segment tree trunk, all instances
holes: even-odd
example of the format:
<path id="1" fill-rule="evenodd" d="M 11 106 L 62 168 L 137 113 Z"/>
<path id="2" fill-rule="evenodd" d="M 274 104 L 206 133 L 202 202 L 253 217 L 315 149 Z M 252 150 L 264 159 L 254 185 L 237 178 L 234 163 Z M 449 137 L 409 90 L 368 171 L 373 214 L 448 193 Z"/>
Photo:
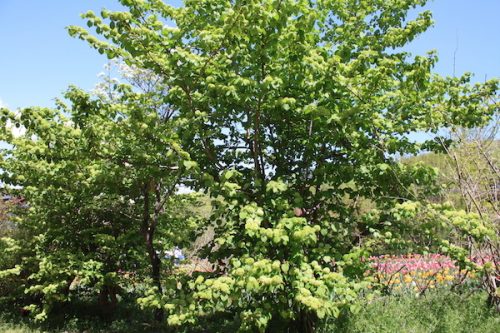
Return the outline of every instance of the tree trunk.
<path id="1" fill-rule="evenodd" d="M 150 259 L 151 269 L 151 277 L 155 286 L 157 289 L 157 294 L 162 295 L 161 272 L 161 260 L 159 256 L 154 249 L 151 239 L 151 243 L 148 243 L 148 251 Z M 155 310 L 154 315 L 155 320 L 160 323 L 164 321 L 164 312 L 162 307 Z"/>
<path id="2" fill-rule="evenodd" d="M 300 310 L 297 318 L 291 322 L 289 327 L 288 332 L 293 333 L 314 333 L 316 330 L 316 326 L 317 318 L 315 314 L 309 311 L 305 310 Z"/>
<path id="3" fill-rule="evenodd" d="M 150 262 L 151 270 L 151 276 L 154 285 L 157 289 L 157 294 L 161 297 L 162 293 L 161 276 L 161 259 L 154 247 L 154 237 L 159 218 L 160 213 L 162 209 L 162 202 L 160 192 L 160 185 L 159 183 L 153 186 L 153 183 L 146 183 L 144 187 L 144 193 L 143 223 L 141 228 Z M 164 319 L 164 311 L 162 307 L 154 310 L 154 318 L 158 323 L 162 323 Z M 150 190 L 154 187 L 155 195 L 155 202 L 153 219 L 151 218 L 150 211 Z"/>
<path id="4" fill-rule="evenodd" d="M 118 290 L 112 286 L 104 285 L 99 292 L 98 299 L 100 314 L 103 319 L 111 319 L 111 318 L 115 311 L 118 303 L 116 295 Z"/>
<path id="5" fill-rule="evenodd" d="M 161 258 L 155 249 L 154 243 L 154 239 L 160 216 L 163 210 L 163 206 L 166 200 L 162 200 L 161 191 L 161 183 L 155 183 L 152 181 L 145 184 L 143 192 L 144 194 L 144 202 L 143 219 L 141 231 L 143 235 L 147 250 L 151 267 L 151 278 L 155 287 L 157 288 L 157 293 L 160 298 L 163 294 L 163 289 L 161 285 Z M 154 318 L 158 323 L 162 323 L 165 318 L 165 314 L 162 307 L 154 311 Z M 153 216 L 151 216 L 150 193 L 153 189 L 155 201 L 153 208 Z"/>

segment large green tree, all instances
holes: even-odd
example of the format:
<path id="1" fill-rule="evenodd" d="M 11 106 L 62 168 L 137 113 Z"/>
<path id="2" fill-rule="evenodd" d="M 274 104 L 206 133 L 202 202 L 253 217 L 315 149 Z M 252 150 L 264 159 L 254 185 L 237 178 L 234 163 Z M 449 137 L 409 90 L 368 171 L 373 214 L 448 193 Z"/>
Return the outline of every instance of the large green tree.
<path id="1" fill-rule="evenodd" d="M 172 313 L 168 323 L 196 322 L 202 316 L 215 313 L 233 314 L 241 329 L 313 331 L 318 318 L 336 315 L 343 304 L 352 304 L 362 283 L 359 259 L 372 242 L 366 240 L 384 230 L 384 235 L 390 238 L 390 213 L 404 209 L 414 212 L 416 206 L 404 202 L 422 199 L 421 191 L 428 192 L 436 176 L 434 168 L 397 164 L 396 156 L 437 149 L 438 145 L 432 140 L 422 143 L 413 142 L 408 134 L 418 131 L 437 133 L 441 128 L 454 125 L 469 127 L 486 121 L 499 105 L 487 101 L 497 93 L 497 80 L 471 86 L 469 75 L 458 78 L 443 78 L 430 72 L 438 59 L 433 51 L 424 56 L 413 56 L 401 49 L 432 25 L 431 13 L 424 12 L 412 18 L 408 14 L 413 8 L 425 4 L 425 0 L 384 1 L 376 0 L 209 0 L 185 1 L 183 7 L 175 8 L 159 0 L 121 0 L 129 11 L 119 12 L 102 11 L 101 17 L 91 12 L 82 15 L 104 41 L 95 37 L 84 28 L 70 27 L 68 31 L 110 57 L 120 57 L 127 63 L 154 71 L 170 89 L 164 97 L 189 123 L 179 133 L 185 147 L 198 162 L 204 174 L 199 186 L 210 188 L 211 193 L 226 198 L 218 203 L 215 237 L 210 255 L 216 260 L 229 260 L 218 271 L 219 276 L 196 279 L 185 301 L 164 304 Z M 368 199 L 381 214 L 364 219 L 357 204 Z"/>
<path id="2" fill-rule="evenodd" d="M 143 305 L 167 310 L 169 325 L 198 324 L 211 315 L 231 322 L 242 331 L 314 331 L 320 318 L 336 316 L 345 307 L 355 308 L 359 291 L 365 286 L 363 258 L 381 242 L 397 242 L 400 226 L 423 214 L 428 221 L 448 222 L 480 238 L 488 234 L 478 217 L 445 211 L 447 207 L 427 206 L 423 199 L 434 190 L 435 169 L 421 165 L 400 164 L 396 157 L 441 148 L 440 142 L 414 143 L 408 134 L 418 131 L 438 133 L 441 128 L 452 126 L 470 127 L 486 122 L 499 106 L 490 99 L 497 94 L 497 80 L 471 86 L 469 76 L 446 78 L 431 74 L 437 55 L 412 56 L 401 49 L 432 24 L 430 12 L 409 18 L 410 10 L 427 2 L 423 0 L 186 0 L 183 7 L 175 8 L 159 0 L 122 0 L 128 11 L 83 14 L 89 27 L 106 40 L 100 40 L 83 27 L 69 27 L 69 32 L 104 53 L 150 73 L 160 80 L 163 90 L 139 95 L 129 88 L 120 87 L 123 101 L 94 99 L 76 88 L 67 93 L 72 105 L 57 110 L 27 109 L 20 115 L 4 111 L 4 120 L 28 129 L 19 139 L 5 125 L 1 138 L 14 146 L 2 154 L 3 183 L 20 186 L 31 207 L 24 221 L 40 236 L 32 241 L 37 250 L 31 292 L 57 299 L 76 270 L 87 280 L 111 288 L 123 254 L 138 249 L 129 245 L 143 240 L 157 292 L 140 300 Z M 214 198 L 214 237 L 206 252 L 218 269 L 162 291 L 158 257 L 153 239 L 166 198 L 185 171 L 196 169 L 200 171 L 191 186 L 206 189 Z M 448 244 L 441 248 L 463 257 L 463 251 Z M 158 113 L 157 103 L 168 107 L 165 114 Z M 108 267 L 104 279 L 95 267 Z M 133 256 L 126 256 L 128 267 L 133 265 Z M 370 202 L 369 207 L 361 207 L 360 202 Z"/>

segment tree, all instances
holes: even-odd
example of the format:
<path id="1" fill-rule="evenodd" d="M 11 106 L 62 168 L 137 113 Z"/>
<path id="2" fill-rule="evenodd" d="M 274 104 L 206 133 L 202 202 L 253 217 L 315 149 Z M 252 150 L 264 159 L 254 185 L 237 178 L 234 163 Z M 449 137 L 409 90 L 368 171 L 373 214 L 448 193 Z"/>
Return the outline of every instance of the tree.
<path id="1" fill-rule="evenodd" d="M 500 213 L 499 200 L 500 186 L 499 182 L 500 172 L 498 165 L 498 160 L 500 153 L 500 147 L 498 139 L 499 113 L 497 112 L 490 123 L 482 127 L 470 129 L 454 128 L 450 133 L 456 143 L 455 147 L 445 149 L 448 159 L 453 188 L 457 190 L 465 206 L 466 211 L 476 213 L 482 218 L 491 220 L 495 236 L 482 242 L 475 242 L 469 237 L 466 245 L 470 253 L 486 264 L 483 280 L 484 286 L 489 296 L 489 303 L 500 312 L 500 261 L 500 246 L 499 242 L 500 232 Z"/>
<path id="2" fill-rule="evenodd" d="M 456 208 L 463 209 L 467 212 L 477 214 L 480 218 L 491 222 L 490 226 L 495 236 L 476 243 L 471 235 L 464 238 L 459 235 L 452 234 L 451 230 L 443 228 L 442 233 L 459 237 L 452 240 L 467 249 L 470 256 L 475 258 L 478 262 L 487 264 L 483 274 L 484 289 L 489 293 L 489 303 L 499 309 L 500 301 L 497 290 L 500 285 L 497 277 L 500 276 L 500 269 L 498 261 L 500 249 L 498 244 L 500 231 L 499 219 L 498 180 L 499 180 L 498 161 L 500 150 L 498 138 L 499 114 L 497 109 L 490 122 L 474 128 L 452 128 L 447 132 L 448 139 L 438 138 L 443 148 L 443 153 L 430 153 L 417 156 L 405 160 L 406 163 L 425 163 L 436 168 L 439 172 L 438 184 L 444 188 L 440 195 L 430 198 L 435 202 L 448 202 Z M 407 228 L 411 235 L 413 243 L 419 243 L 419 235 L 411 225 Z M 454 143 L 450 146 L 450 141 Z M 429 235 L 425 235 L 428 240 Z"/>
<path id="3" fill-rule="evenodd" d="M 122 276 L 124 272 L 136 272 L 142 277 L 148 272 L 157 293 L 162 293 L 162 253 L 176 245 L 181 245 L 193 231 L 194 226 L 191 219 L 175 219 L 175 207 L 179 205 L 179 198 L 175 197 L 176 187 L 183 177 L 187 177 L 196 167 L 180 146 L 175 132 L 178 125 L 174 111 L 154 98 L 151 91 L 136 91 L 130 85 L 113 84 L 107 96 L 95 97 L 72 86 L 65 95 L 66 101 L 59 100 L 57 109 L 39 108 L 26 108 L 17 113 L 2 108 L 2 125 L 1 139 L 9 144 L 2 152 L 1 166 L 4 189 L 25 199 L 29 208 L 19 212 L 17 226 L 30 237 L 6 240 L 10 252 L 21 249 L 31 251 L 13 267 L 1 267 L 5 274 L 23 274 L 26 293 L 32 295 L 33 305 L 28 307 L 41 320 L 45 319 L 53 307 L 67 301 L 77 285 L 97 297 L 104 315 L 110 315 L 116 306 L 118 294 L 124 294 L 122 287 L 129 287 L 130 282 Z M 21 135 L 14 135 L 8 123 L 25 129 Z M 162 320 L 164 312 L 160 309 L 156 311 L 156 318 Z M 179 223 L 183 228 L 175 234 L 164 232 L 180 228 Z M 156 237 L 158 233 L 163 237 L 160 242 Z"/>
<path id="4" fill-rule="evenodd" d="M 409 200 L 420 200 L 424 197 L 411 189 L 416 185 L 422 188 L 436 180 L 433 168 L 397 163 L 395 156 L 438 149 L 439 144 L 430 140 L 422 144 L 411 141 L 408 134 L 417 131 L 436 132 L 452 124 L 469 127 L 486 121 L 498 104 L 482 103 L 497 92 L 497 80 L 470 86 L 470 76 L 443 78 L 430 73 L 438 57 L 433 53 L 413 57 L 400 49 L 432 24 L 430 12 L 423 12 L 414 19 L 408 19 L 409 9 L 425 4 L 424 0 L 391 1 L 273 0 L 232 1 L 224 0 L 186 1 L 183 7 L 175 8 L 160 1 L 121 0 L 128 12 L 102 11 L 100 17 L 91 12 L 84 14 L 88 25 L 108 41 L 99 40 L 83 28 L 69 27 L 70 34 L 85 40 L 100 52 L 156 73 L 170 89 L 164 97 L 190 123 L 178 133 L 205 175 L 198 186 L 209 188 L 212 195 L 224 197 L 217 210 L 216 234 L 211 254 L 213 260 L 229 260 L 219 271 L 220 276 L 197 278 L 184 302 L 167 302 L 165 308 L 170 309 L 169 324 L 193 322 L 210 313 L 234 313 L 241 329 L 313 331 L 318 318 L 337 315 L 342 306 L 353 304 L 357 291 L 363 286 L 361 259 L 379 229 L 385 229 L 384 215 L 369 229 L 356 211 L 358 198 L 368 198 L 381 212 L 389 212 Z"/>

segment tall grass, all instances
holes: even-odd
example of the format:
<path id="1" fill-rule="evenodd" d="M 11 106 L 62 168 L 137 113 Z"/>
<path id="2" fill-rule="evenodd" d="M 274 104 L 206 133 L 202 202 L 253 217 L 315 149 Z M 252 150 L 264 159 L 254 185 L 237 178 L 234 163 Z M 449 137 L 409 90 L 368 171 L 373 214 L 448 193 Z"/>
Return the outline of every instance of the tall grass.
<path id="1" fill-rule="evenodd" d="M 411 294 L 384 296 L 363 305 L 358 313 L 349 315 L 343 315 L 336 320 L 329 320 L 319 329 L 319 333 L 496 333 L 500 332 L 500 316 L 486 306 L 486 294 L 481 292 L 470 293 L 466 292 L 462 294 L 440 289 L 442 290 L 433 290 L 419 297 Z M 85 320 L 73 318 L 64 322 L 59 322 L 58 328 L 40 327 L 31 326 L 26 322 L 22 324 L 13 320 L 2 319 L 0 315 L 0 333 L 75 333 L 79 332 L 94 333 L 105 333 L 160 332 L 145 326 L 141 326 L 139 322 L 134 323 L 128 321 L 132 318 L 124 318 L 106 323 L 97 319 L 91 320 Z M 208 324 L 202 332 L 218 333 L 220 326 Z"/>
<path id="2" fill-rule="evenodd" d="M 342 316 L 334 323 L 328 323 L 322 328 L 322 332 L 367 333 L 474 333 L 500 333 L 500 316 L 486 306 L 486 293 L 461 294 L 443 290 L 430 292 L 418 297 L 410 294 L 395 296 L 396 295 L 382 297 L 364 305 L 356 315 Z"/>
<path id="3" fill-rule="evenodd" d="M 31 329 L 26 326 L 18 325 L 11 323 L 4 323 L 0 322 L 0 332 L 3 333 L 38 333 L 41 331 Z"/>

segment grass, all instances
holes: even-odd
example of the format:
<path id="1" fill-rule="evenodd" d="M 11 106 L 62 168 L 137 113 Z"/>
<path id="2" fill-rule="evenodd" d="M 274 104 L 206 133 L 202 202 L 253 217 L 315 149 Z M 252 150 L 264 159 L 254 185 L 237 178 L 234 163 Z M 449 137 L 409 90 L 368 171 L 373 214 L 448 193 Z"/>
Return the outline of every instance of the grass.
<path id="1" fill-rule="evenodd" d="M 3 333 L 38 333 L 41 331 L 31 329 L 26 326 L 12 324 L 10 323 L 4 323 L 0 322 L 0 332 Z"/>
<path id="2" fill-rule="evenodd" d="M 400 295 L 384 296 L 364 305 L 358 313 L 348 316 L 342 316 L 335 321 L 326 322 L 318 333 L 461 333 L 495 333 L 500 332 L 500 315 L 495 313 L 486 306 L 486 294 L 477 292 L 472 294 L 464 293 L 455 293 L 445 290 L 436 290 L 419 297 L 410 294 Z M 81 319 L 73 318 L 59 325 L 59 329 L 52 329 L 30 326 L 28 322 L 22 323 L 0 317 L 0 333 L 74 333 L 78 332 L 95 333 L 109 333 L 121 332 L 128 333 L 145 331 L 147 327 L 133 325 L 125 318 L 106 324 L 97 320 Z"/>
<path id="3" fill-rule="evenodd" d="M 338 319 L 335 327 L 330 326 L 323 332 L 366 333 L 432 333 L 495 333 L 500 332 L 500 315 L 495 313 L 486 306 L 486 295 L 482 293 L 466 294 L 453 293 L 449 291 L 435 291 L 419 297 L 412 295 L 382 297 L 362 307 L 360 313 Z"/>

